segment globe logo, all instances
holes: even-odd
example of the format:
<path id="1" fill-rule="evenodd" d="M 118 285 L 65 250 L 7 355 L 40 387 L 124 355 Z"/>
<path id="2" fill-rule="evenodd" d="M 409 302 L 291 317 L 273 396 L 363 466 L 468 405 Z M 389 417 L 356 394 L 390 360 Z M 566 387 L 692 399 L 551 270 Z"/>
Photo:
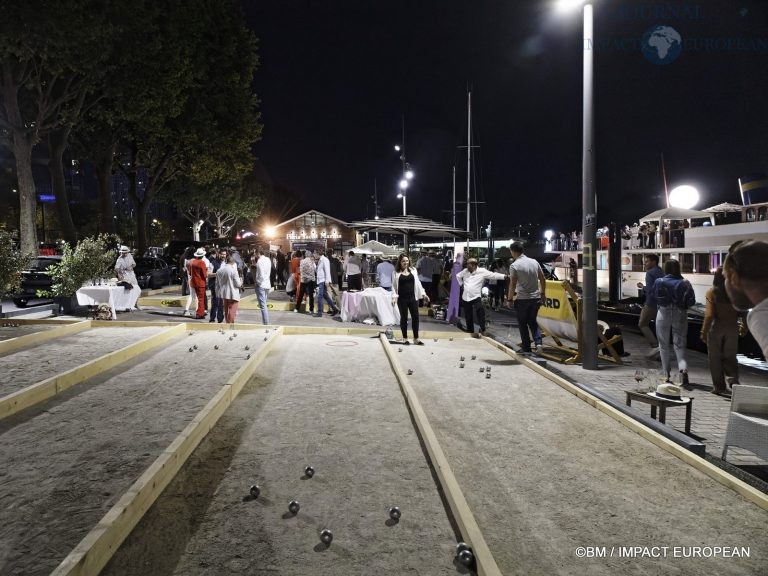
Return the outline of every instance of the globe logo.
<path id="1" fill-rule="evenodd" d="M 682 42 L 680 34 L 673 27 L 657 25 L 650 28 L 643 34 L 642 41 L 642 52 L 645 58 L 654 64 L 662 65 L 666 65 L 670 64 L 676 60 L 682 51 Z"/>

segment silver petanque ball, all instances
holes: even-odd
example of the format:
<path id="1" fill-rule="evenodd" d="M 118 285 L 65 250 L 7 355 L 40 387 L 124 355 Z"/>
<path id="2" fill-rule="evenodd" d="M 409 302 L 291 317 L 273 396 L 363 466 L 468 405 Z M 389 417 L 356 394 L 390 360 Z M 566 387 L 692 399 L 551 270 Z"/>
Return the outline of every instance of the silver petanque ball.
<path id="1" fill-rule="evenodd" d="M 434 342 L 437 342 L 439 340 L 436 338 L 434 338 Z"/>
<path id="2" fill-rule="evenodd" d="M 460 368 L 464 368 L 464 364 L 462 361 L 459 365 Z"/>
<path id="3" fill-rule="evenodd" d="M 458 561 L 463 565 L 468 567 L 473 563 L 474 559 L 474 555 L 470 549 L 462 550 L 458 555 Z"/>
<path id="4" fill-rule="evenodd" d="M 193 349 L 197 350 L 198 348 L 199 347 L 195 344 L 194 346 L 193 344 Z"/>
<path id="5" fill-rule="evenodd" d="M 471 358 L 473 360 L 477 359 L 476 358 L 476 355 L 472 355 Z"/>
<path id="6" fill-rule="evenodd" d="M 260 487 L 257 485 L 252 485 L 249 491 L 251 496 L 255 499 L 259 497 L 260 493 Z"/>
<path id="7" fill-rule="evenodd" d="M 189 333 L 189 336 L 192 336 L 193 334 L 193 333 L 191 330 Z"/>
<path id="8" fill-rule="evenodd" d="M 311 478 L 313 477 L 315 473 L 315 469 L 311 466 L 307 466 L 304 471 L 306 476 L 309 478 Z"/>
<path id="9" fill-rule="evenodd" d="M 237 333 L 233 333 L 233 337 L 237 337 Z"/>
<path id="10" fill-rule="evenodd" d="M 491 374 L 490 372 L 486 372 L 486 379 L 487 379 L 491 378 Z"/>
<path id="11" fill-rule="evenodd" d="M 251 354 L 249 354 L 251 353 L 247 354 L 246 359 L 250 359 L 251 358 Z"/>
<path id="12" fill-rule="evenodd" d="M 481 373 L 485 372 L 485 368 L 484 367 L 480 367 L 479 370 L 480 374 Z"/>
<path id="13" fill-rule="evenodd" d="M 389 515 L 392 520 L 397 521 L 401 518 L 401 512 L 399 508 L 400 507 L 394 506 L 389 508 Z"/>
<path id="14" fill-rule="evenodd" d="M 194 349 L 191 347 L 189 348 L 189 352 L 193 352 Z"/>
<path id="15" fill-rule="evenodd" d="M 220 348 L 218 347 L 220 346 L 216 345 L 214 347 L 215 350 L 217 350 Z"/>
<path id="16" fill-rule="evenodd" d="M 250 346 L 248 345 L 246 345 L 244 349 L 247 351 L 248 350 L 250 350 Z"/>
<path id="17" fill-rule="evenodd" d="M 471 550 L 470 546 L 466 543 L 462 541 L 461 541 L 457 543 L 456 548 L 456 553 L 457 557 L 463 550 Z"/>
<path id="18" fill-rule="evenodd" d="M 465 357 L 464 356 L 460 356 L 460 361 L 462 361 L 462 363 L 465 359 Z"/>
<path id="19" fill-rule="evenodd" d="M 413 374 L 413 370 L 412 369 L 408 369 L 407 372 L 408 375 L 412 375 Z"/>
<path id="20" fill-rule="evenodd" d="M 295 515 L 299 512 L 300 508 L 300 504 L 299 502 L 295 500 L 291 500 L 288 505 L 288 509 L 291 514 Z"/>
<path id="21" fill-rule="evenodd" d="M 453 342 L 451 341 L 453 341 L 453 337 L 449 337 L 449 341 Z"/>
<path id="22" fill-rule="evenodd" d="M 402 348 L 398 348 L 398 352 L 402 352 Z"/>
<path id="23" fill-rule="evenodd" d="M 327 546 L 329 546 L 331 543 L 333 539 L 333 535 L 331 531 L 327 529 L 323 529 L 320 534 L 320 538 L 321 542 Z"/>
<path id="24" fill-rule="evenodd" d="M 230 341 L 234 340 L 233 339 L 230 335 L 229 340 Z"/>

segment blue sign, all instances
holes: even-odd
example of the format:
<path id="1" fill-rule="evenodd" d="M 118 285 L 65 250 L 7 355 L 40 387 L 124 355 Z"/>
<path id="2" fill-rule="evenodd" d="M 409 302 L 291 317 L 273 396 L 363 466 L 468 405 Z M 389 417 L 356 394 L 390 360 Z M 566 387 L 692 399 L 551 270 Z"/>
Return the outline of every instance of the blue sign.
<path id="1" fill-rule="evenodd" d="M 55 202 L 56 199 L 55 195 L 38 195 L 38 198 L 40 202 L 47 203 L 51 203 Z"/>

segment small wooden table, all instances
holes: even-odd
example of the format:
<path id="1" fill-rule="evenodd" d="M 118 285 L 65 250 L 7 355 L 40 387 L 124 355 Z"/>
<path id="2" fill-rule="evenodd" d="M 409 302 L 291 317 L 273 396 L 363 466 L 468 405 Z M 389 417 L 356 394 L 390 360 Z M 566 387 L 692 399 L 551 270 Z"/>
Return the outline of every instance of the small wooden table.
<path id="1" fill-rule="evenodd" d="M 626 405 L 630 407 L 633 400 L 651 405 L 651 418 L 656 419 L 656 409 L 659 408 L 659 412 L 658 421 L 664 424 L 666 417 L 666 407 L 676 407 L 685 406 L 686 410 L 685 421 L 685 433 L 690 434 L 691 419 L 693 398 L 689 397 L 682 398 L 680 401 L 657 397 L 644 392 L 632 391 L 625 391 L 626 395 Z"/>

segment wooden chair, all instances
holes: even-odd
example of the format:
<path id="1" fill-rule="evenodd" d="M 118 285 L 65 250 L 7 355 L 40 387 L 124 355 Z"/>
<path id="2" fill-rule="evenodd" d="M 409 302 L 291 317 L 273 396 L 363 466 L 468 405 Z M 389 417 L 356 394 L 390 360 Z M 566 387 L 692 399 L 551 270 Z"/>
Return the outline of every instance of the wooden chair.
<path id="1" fill-rule="evenodd" d="M 547 281 L 547 304 L 539 309 L 538 323 L 543 335 L 552 339 L 554 345 L 548 344 L 540 355 L 551 360 L 567 364 L 581 363 L 582 353 L 583 325 L 582 300 L 567 280 Z M 598 320 L 598 348 L 599 358 L 619 364 L 623 364 L 621 357 L 614 347 L 622 338 L 621 334 L 607 338 L 604 333 L 609 326 L 604 322 Z M 565 340 L 575 343 L 575 346 L 564 343 Z M 608 352 L 606 356 L 602 351 Z"/>

